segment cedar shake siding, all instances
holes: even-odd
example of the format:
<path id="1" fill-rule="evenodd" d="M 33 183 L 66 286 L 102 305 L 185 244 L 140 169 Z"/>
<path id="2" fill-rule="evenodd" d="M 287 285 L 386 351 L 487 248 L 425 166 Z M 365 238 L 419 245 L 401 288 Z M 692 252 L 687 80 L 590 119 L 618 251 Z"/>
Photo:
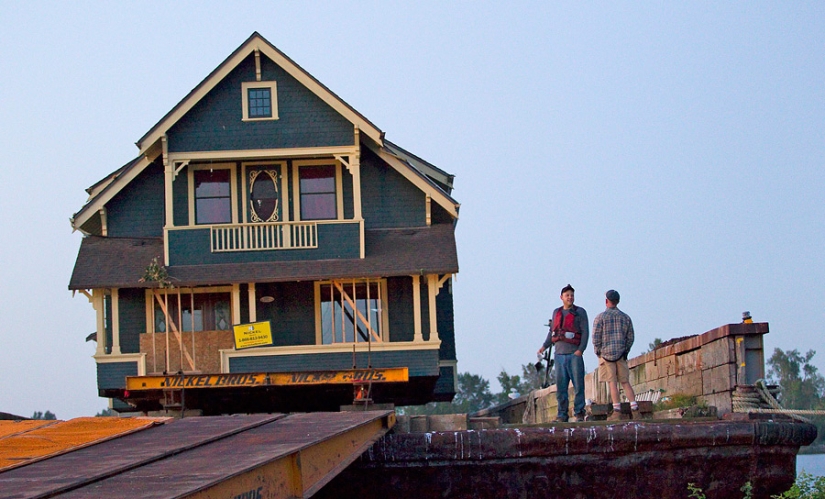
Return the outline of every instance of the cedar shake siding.
<path id="1" fill-rule="evenodd" d="M 164 218 L 164 189 L 163 166 L 155 162 L 148 167 L 130 183 L 130 189 L 122 191 L 107 204 L 108 237 L 162 237 Z"/>
<path id="2" fill-rule="evenodd" d="M 362 210 L 365 221 L 365 227 L 369 229 L 378 228 L 421 227 L 426 225 L 426 218 L 425 195 L 396 171 L 379 158 L 367 148 L 362 148 L 363 153 L 361 158 Z"/>
<path id="3" fill-rule="evenodd" d="M 347 145 L 353 144 L 354 137 L 352 124 L 265 56 L 261 55 L 262 81 L 277 81 L 278 120 L 247 122 L 242 121 L 242 104 L 241 83 L 256 81 L 254 57 L 250 55 L 169 130 L 169 152 L 269 149 Z"/>

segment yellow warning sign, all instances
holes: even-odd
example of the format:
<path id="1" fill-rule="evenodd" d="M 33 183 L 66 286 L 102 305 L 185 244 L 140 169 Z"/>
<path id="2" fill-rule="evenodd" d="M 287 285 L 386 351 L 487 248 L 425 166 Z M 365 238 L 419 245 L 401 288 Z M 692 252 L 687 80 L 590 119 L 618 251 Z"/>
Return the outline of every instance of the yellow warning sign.
<path id="1" fill-rule="evenodd" d="M 273 344 L 270 321 L 234 325 L 234 335 L 235 349 L 238 350 L 255 347 L 264 346 L 268 346 Z"/>

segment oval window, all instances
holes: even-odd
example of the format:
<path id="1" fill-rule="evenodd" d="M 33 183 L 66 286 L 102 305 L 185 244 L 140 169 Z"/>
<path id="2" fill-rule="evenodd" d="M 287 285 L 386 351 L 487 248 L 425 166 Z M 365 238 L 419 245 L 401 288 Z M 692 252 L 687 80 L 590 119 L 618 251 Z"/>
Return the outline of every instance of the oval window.
<path id="1" fill-rule="evenodd" d="M 279 200 L 277 179 L 278 175 L 276 171 L 270 170 L 257 170 L 249 172 L 251 221 L 255 222 L 271 222 L 279 220 L 279 212 L 278 208 Z"/>

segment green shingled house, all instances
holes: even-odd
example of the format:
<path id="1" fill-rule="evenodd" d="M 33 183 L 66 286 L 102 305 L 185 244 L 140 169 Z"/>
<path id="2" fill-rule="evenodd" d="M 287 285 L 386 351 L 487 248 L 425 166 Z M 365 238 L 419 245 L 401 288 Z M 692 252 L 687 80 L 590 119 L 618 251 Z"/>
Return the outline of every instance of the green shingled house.
<path id="1" fill-rule="evenodd" d="M 100 396 L 113 398 L 117 409 L 126 411 L 125 377 L 169 373 L 209 373 L 292 372 L 359 367 L 408 367 L 410 381 L 374 391 L 375 401 L 409 404 L 451 400 L 455 392 L 456 362 L 451 279 L 458 270 L 455 236 L 459 205 L 451 196 L 453 176 L 386 140 L 381 130 L 256 32 L 138 140 L 138 156 L 87 189 L 89 200 L 71 219 L 72 227 L 84 235 L 68 289 L 85 294 L 97 315 L 97 376 Z M 269 398 L 247 393 L 255 401 L 201 401 L 205 413 L 281 409 L 331 409 L 352 392 L 284 390 Z M 232 325 L 263 321 L 271 322 L 272 345 L 236 350 Z"/>

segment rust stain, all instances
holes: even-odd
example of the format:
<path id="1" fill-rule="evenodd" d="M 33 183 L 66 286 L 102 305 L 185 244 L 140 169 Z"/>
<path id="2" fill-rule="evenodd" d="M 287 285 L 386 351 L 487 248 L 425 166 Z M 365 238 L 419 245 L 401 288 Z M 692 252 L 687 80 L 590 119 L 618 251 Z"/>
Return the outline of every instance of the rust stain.
<path id="1" fill-rule="evenodd" d="M 164 421 L 166 418 L 127 418 L 105 417 L 85 417 L 66 421 L 39 421 L 1 422 L 0 427 L 0 434 L 6 434 L 0 440 L 0 470 L 21 465 L 40 459 L 60 454 L 146 428 Z"/>

